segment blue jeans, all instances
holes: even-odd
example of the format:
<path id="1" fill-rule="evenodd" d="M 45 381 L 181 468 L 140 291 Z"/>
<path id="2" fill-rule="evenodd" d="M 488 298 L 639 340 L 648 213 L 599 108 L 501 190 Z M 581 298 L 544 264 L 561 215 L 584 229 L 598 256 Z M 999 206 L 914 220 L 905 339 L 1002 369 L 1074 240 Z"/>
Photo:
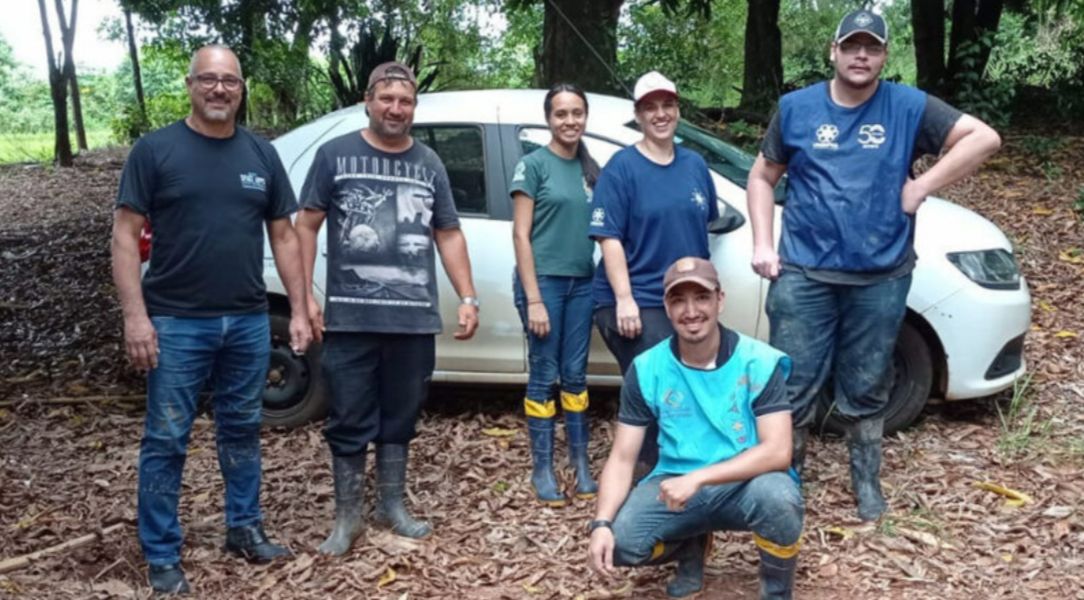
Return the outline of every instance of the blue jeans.
<path id="1" fill-rule="evenodd" d="M 769 472 L 747 481 L 702 487 L 686 504 L 685 509 L 677 512 L 671 511 L 659 499 L 659 485 L 670 476 L 657 476 L 643 481 L 634 487 L 618 513 L 612 526 L 615 542 L 614 565 L 633 566 L 649 563 L 657 543 L 675 542 L 719 530 L 750 531 L 779 546 L 791 546 L 799 540 L 803 529 L 804 505 L 798 486 L 792 478 L 783 472 Z"/>
<path id="2" fill-rule="evenodd" d="M 881 414 L 887 405 L 892 383 L 889 373 L 896 341 L 906 310 L 906 299 L 911 283 L 910 275 L 865 286 L 830 284 L 810 279 L 798 271 L 784 270 L 770 286 L 765 308 L 771 324 L 770 344 L 792 357 L 793 368 L 787 384 L 796 427 L 808 427 L 814 420 L 818 396 L 831 376 L 834 393 L 834 410 L 847 419 L 863 419 Z"/>
<path id="3" fill-rule="evenodd" d="M 179 562 L 182 534 L 177 514 L 182 475 L 192 425 L 197 413 L 198 396 L 208 381 L 213 382 L 213 404 L 219 465 L 226 485 L 225 515 L 228 528 L 261 522 L 259 496 L 261 477 L 260 433 L 262 395 L 268 371 L 271 335 L 267 313 L 254 314 L 205 318 L 152 317 L 159 344 L 158 366 L 149 372 L 147 382 L 147 411 L 139 458 L 138 495 L 138 534 L 147 563 L 154 565 L 167 565 Z"/>
<path id="4" fill-rule="evenodd" d="M 516 272 L 513 278 L 514 300 L 528 338 L 528 352 L 529 374 L 526 398 L 539 402 L 550 400 L 552 384 L 559 379 L 561 390 L 575 394 L 583 392 L 586 388 L 586 371 L 591 332 L 592 307 L 591 292 L 592 277 L 537 276 L 539 291 L 550 321 L 550 331 L 546 337 L 540 338 L 529 331 L 528 326 L 526 295 Z"/>

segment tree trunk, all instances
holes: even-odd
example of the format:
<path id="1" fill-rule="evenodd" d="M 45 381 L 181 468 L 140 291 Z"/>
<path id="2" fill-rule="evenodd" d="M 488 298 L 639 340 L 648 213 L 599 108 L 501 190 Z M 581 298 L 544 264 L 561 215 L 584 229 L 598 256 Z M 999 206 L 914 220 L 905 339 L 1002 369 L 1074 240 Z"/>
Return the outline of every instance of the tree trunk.
<path id="1" fill-rule="evenodd" d="M 961 47 L 970 44 L 978 44 L 985 33 L 997 31 L 1005 0 L 954 0 L 948 65 L 948 80 L 953 80 L 959 74 L 965 71 L 973 72 L 982 77 L 993 45 L 981 45 L 977 59 L 970 64 L 966 64 L 961 59 Z"/>
<path id="2" fill-rule="evenodd" d="M 71 90 L 72 111 L 79 150 L 87 150 L 88 146 L 81 108 L 81 97 L 79 91 L 75 65 L 73 55 L 73 50 L 78 7 L 78 0 L 72 0 L 70 17 L 65 18 L 62 0 L 55 0 L 55 6 L 64 50 L 63 75 Z"/>
<path id="3" fill-rule="evenodd" d="M 943 0 L 912 0 L 911 5 L 918 87 L 930 93 L 938 94 L 942 92 L 945 83 L 946 69 L 944 54 L 945 50 L 945 20 Z"/>
<path id="4" fill-rule="evenodd" d="M 545 4 L 540 72 L 541 80 L 534 82 L 541 87 L 549 87 L 557 83 L 573 83 L 591 92 L 614 93 L 624 93 L 624 87 L 614 72 L 617 60 L 617 26 L 620 9 L 625 0 L 549 0 Z"/>
<path id="5" fill-rule="evenodd" d="M 128 48 L 130 60 L 132 66 L 134 86 L 141 117 L 145 124 L 148 120 L 138 51 L 133 28 L 131 12 L 129 8 L 125 7 L 124 12 L 127 35 Z"/>
<path id="6" fill-rule="evenodd" d="M 55 136 L 54 159 L 59 166 L 68 167 L 73 166 L 73 160 L 67 116 L 67 93 L 66 80 L 58 67 L 54 53 L 52 39 L 44 0 L 38 0 L 39 9 L 47 55 L 47 61 L 49 73 L 50 93 L 54 111 L 54 132 Z"/>
<path id="7" fill-rule="evenodd" d="M 781 94 L 783 75 L 781 51 L 781 34 L 778 24 L 780 0 L 748 0 L 744 47 L 745 58 L 742 93 L 739 110 L 767 114 Z"/>

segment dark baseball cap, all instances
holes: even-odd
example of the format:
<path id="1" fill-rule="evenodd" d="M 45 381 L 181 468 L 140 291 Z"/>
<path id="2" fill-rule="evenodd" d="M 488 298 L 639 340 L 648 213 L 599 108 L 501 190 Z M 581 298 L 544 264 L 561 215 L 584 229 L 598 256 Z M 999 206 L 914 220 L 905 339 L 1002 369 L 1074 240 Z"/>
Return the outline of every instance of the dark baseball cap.
<path id="1" fill-rule="evenodd" d="M 866 33 L 877 39 L 882 44 L 888 44 L 888 31 L 886 22 L 882 17 L 868 10 L 862 9 L 850 13 L 843 17 L 837 28 L 834 41 L 838 43 L 857 33 Z"/>
<path id="2" fill-rule="evenodd" d="M 398 80 L 408 82 L 417 90 L 417 83 L 415 75 L 410 67 L 398 62 L 387 62 L 379 65 L 372 70 L 369 77 L 367 90 L 371 90 L 376 83 L 383 81 Z"/>
<path id="3" fill-rule="evenodd" d="M 697 257 L 684 257 L 676 261 L 669 267 L 664 276 L 664 295 L 668 294 L 671 289 L 680 284 L 688 282 L 696 283 L 702 287 L 712 291 L 721 289 L 717 271 L 711 262 L 705 259 Z"/>

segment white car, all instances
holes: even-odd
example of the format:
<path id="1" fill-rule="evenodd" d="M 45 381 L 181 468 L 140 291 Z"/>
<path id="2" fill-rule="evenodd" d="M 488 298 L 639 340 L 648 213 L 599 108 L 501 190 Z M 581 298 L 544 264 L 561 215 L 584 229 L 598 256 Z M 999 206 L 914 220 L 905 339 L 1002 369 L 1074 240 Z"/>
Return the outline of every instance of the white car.
<path id="1" fill-rule="evenodd" d="M 886 431 L 902 429 L 917 417 L 931 394 L 950 400 L 985 396 L 1009 387 L 1024 372 L 1023 343 L 1030 319 L 1030 294 L 1013 258 L 1011 243 L 995 225 L 971 211 L 941 199 L 930 198 L 918 212 L 915 243 L 918 260 L 908 301 L 908 313 L 896 346 L 891 406 L 886 416 Z M 512 205 L 506 189 L 514 167 L 522 155 L 550 141 L 542 107 L 544 90 L 498 90 L 421 94 L 417 103 L 413 136 L 436 151 L 445 163 L 468 245 L 475 285 L 482 302 L 480 330 L 470 342 L 458 342 L 449 333 L 438 337 L 435 382 L 526 385 L 527 351 L 523 328 L 513 302 Z M 683 120 L 677 131 L 677 143 L 706 157 L 719 193 L 721 218 L 711 226 L 710 248 L 728 297 L 722 323 L 745 334 L 767 340 L 769 328 L 763 307 L 768 284 L 750 269 L 752 246 L 744 188 L 752 157 Z M 265 423 L 292 426 L 323 416 L 326 409 L 325 389 L 321 381 L 318 346 L 301 357 L 292 356 L 287 343 L 288 308 L 283 287 L 267 248 L 264 275 L 271 302 L 274 348 L 264 403 Z M 273 141 L 298 192 L 317 148 L 328 139 L 362 129 L 368 121 L 362 105 L 332 112 Z M 589 94 L 589 117 L 584 141 L 601 166 L 618 150 L 638 140 L 631 100 Z M 589 357 L 589 383 L 593 386 L 616 386 L 621 383 L 616 363 L 596 334 Z M 455 322 L 458 298 L 439 266 L 441 313 L 446 324 Z M 321 230 L 313 291 L 322 303 L 326 270 L 326 243 Z M 782 204 L 784 180 L 776 194 Z"/>

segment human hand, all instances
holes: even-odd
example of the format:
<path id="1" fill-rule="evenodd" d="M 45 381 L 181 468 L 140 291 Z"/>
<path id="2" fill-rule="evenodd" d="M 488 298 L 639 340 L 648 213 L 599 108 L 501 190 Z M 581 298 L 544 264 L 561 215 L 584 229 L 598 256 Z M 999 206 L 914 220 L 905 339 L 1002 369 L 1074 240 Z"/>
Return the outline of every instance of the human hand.
<path id="1" fill-rule="evenodd" d="M 626 298 L 618 298 L 616 302 L 616 311 L 615 316 L 619 334 L 624 337 L 632 339 L 640 336 L 642 329 L 642 325 L 639 308 L 635 300 L 630 296 Z"/>
<path id="2" fill-rule="evenodd" d="M 608 527 L 597 527 L 591 533 L 588 550 L 590 565 L 597 572 L 608 577 L 614 573 L 613 560 L 613 553 L 615 544 L 612 530 Z"/>
<path id="3" fill-rule="evenodd" d="M 669 510 L 677 512 L 684 510 L 686 503 L 700 490 L 701 484 L 693 472 L 682 476 L 669 478 L 660 483 L 659 490 L 659 500 L 665 504 Z"/>
<path id="4" fill-rule="evenodd" d="M 300 355 L 304 353 L 313 340 L 313 331 L 307 314 L 300 312 L 296 312 L 292 314 L 289 326 L 290 336 L 290 345 L 291 349 L 295 354 Z"/>
<path id="5" fill-rule="evenodd" d="M 124 318 L 124 337 L 127 356 L 133 367 L 140 371 L 147 371 L 157 367 L 159 350 L 156 330 L 147 314 Z"/>
<path id="6" fill-rule="evenodd" d="M 529 302 L 527 307 L 528 325 L 528 329 L 535 335 L 541 338 L 546 337 L 550 330 L 550 324 L 547 310 L 544 304 L 539 300 L 534 302 Z"/>
<path id="7" fill-rule="evenodd" d="M 774 280 L 779 276 L 780 270 L 780 258 L 775 249 L 770 246 L 757 246 L 754 250 L 751 266 L 756 273 L 762 277 L 770 280 Z"/>
<path id="8" fill-rule="evenodd" d="M 315 298 L 310 293 L 307 297 L 307 315 L 312 337 L 317 343 L 322 342 L 323 336 L 325 329 L 324 317 L 322 308 Z"/>
<path id="9" fill-rule="evenodd" d="M 901 207 L 904 213 L 911 215 L 916 214 L 921 205 L 926 199 L 930 192 L 916 179 L 908 178 L 901 191 Z"/>
<path id="10" fill-rule="evenodd" d="M 479 310 L 477 306 L 465 303 L 461 303 L 458 308 L 458 328 L 454 335 L 455 339 L 460 340 L 469 340 L 474 334 L 479 324 Z"/>

